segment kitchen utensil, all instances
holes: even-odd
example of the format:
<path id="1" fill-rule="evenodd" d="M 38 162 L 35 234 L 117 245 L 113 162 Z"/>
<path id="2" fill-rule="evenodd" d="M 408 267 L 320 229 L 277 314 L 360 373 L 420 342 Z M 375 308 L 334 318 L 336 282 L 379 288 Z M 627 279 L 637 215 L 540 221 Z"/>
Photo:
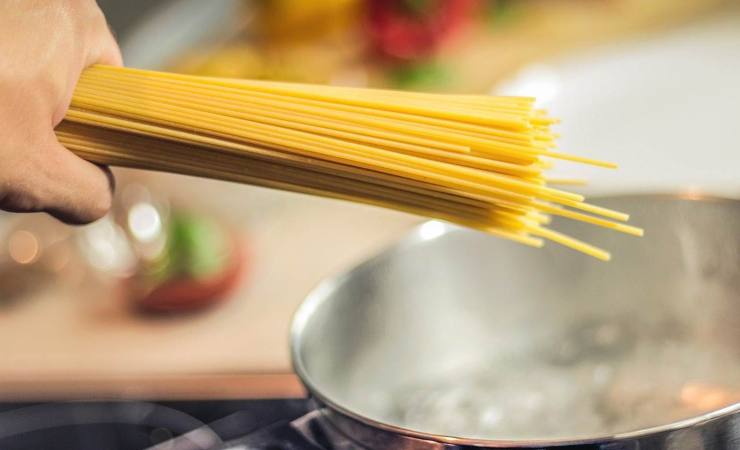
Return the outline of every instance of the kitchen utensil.
<path id="1" fill-rule="evenodd" d="M 320 404 L 328 422 L 365 447 L 375 449 L 515 448 L 729 450 L 740 445 L 740 201 L 685 195 L 630 195 L 603 199 L 598 204 L 632 212 L 634 222 L 646 229 L 646 237 L 640 241 L 567 222 L 557 225 L 615 250 L 613 261 L 605 265 L 553 245 L 542 252 L 490 238 L 480 233 L 431 221 L 423 225 L 401 244 L 343 275 L 327 281 L 311 293 L 295 317 L 292 330 L 292 348 L 295 370 Z"/>

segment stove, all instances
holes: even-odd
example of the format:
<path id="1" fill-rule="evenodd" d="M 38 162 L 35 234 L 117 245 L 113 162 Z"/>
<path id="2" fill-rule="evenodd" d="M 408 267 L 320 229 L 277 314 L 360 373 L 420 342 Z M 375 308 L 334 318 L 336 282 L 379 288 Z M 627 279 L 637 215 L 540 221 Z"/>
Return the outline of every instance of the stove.
<path id="1" fill-rule="evenodd" d="M 324 421 L 320 412 L 306 399 L 281 399 L 277 400 L 249 400 L 144 402 L 124 401 L 102 402 L 0 403 L 0 450 L 143 450 L 362 450 Z"/>

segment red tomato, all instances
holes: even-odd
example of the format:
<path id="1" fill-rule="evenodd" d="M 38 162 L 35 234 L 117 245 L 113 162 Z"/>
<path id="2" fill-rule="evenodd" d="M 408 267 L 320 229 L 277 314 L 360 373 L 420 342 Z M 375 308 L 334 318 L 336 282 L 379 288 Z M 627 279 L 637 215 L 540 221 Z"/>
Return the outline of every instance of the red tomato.
<path id="1" fill-rule="evenodd" d="M 184 278 L 168 280 L 143 296 L 134 300 L 134 305 L 142 311 L 158 313 L 182 312 L 202 309 L 225 300 L 228 295 L 239 283 L 243 279 L 242 275 L 246 267 L 246 256 L 242 245 L 235 244 L 231 259 L 224 270 L 210 277 L 201 279 Z"/>
<path id="2" fill-rule="evenodd" d="M 411 60 L 429 56 L 435 52 L 443 42 L 461 28 L 472 18 L 472 14 L 480 0 L 447 0 L 429 1 L 427 6 L 419 7 L 421 11 L 410 11 L 408 7 L 404 8 L 398 0 L 368 0 L 368 28 L 372 42 L 376 48 L 382 55 L 403 60 Z"/>

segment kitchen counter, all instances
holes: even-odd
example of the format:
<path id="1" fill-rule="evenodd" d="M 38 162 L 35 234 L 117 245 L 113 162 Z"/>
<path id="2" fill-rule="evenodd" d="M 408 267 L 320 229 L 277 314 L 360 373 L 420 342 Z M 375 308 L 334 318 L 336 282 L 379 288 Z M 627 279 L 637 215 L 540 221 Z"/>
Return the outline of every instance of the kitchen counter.
<path id="1" fill-rule="evenodd" d="M 158 398 L 214 398 L 275 397 L 300 395 L 303 391 L 290 366 L 288 335 L 290 319 L 298 304 L 321 279 L 342 271 L 391 245 L 422 219 L 392 211 L 226 183 L 175 176 L 147 174 L 147 185 L 201 211 L 211 211 L 236 226 L 246 240 L 250 254 L 248 276 L 228 301 L 204 313 L 191 316 L 153 319 L 133 314 L 113 286 L 94 282 L 70 287 L 49 286 L 17 305 L 0 311 L 0 339 L 3 357 L 0 362 L 0 399 L 119 397 Z M 146 66 L 182 43 L 164 40 L 151 47 L 146 34 L 139 43 L 126 39 L 131 26 L 159 2 L 101 0 L 101 6 L 108 13 L 114 28 L 135 57 L 135 65 Z M 129 171 L 117 171 L 123 180 L 142 176 Z M 571 146 L 579 149 L 595 143 L 593 136 L 581 146 Z M 602 155 L 609 160 L 621 149 L 613 150 L 603 145 L 613 153 Z M 623 180 L 628 170 L 616 174 Z M 157 49 L 146 54 L 147 46 Z M 193 6 L 201 0 L 188 0 Z M 619 160 L 629 159 L 621 153 Z"/>
<path id="2" fill-rule="evenodd" d="M 69 288 L 50 287 L 0 314 L 0 339 L 3 356 L 0 360 L 0 397 L 26 399 L 30 396 L 130 396 L 183 397 L 282 396 L 300 394 L 300 387 L 291 374 L 288 339 L 289 324 L 293 311 L 306 295 L 322 278 L 340 272 L 391 244 L 421 219 L 416 217 L 376 208 L 213 181 L 168 175 L 150 176 L 149 184 L 154 189 L 187 199 L 191 207 L 212 208 L 241 229 L 250 254 L 247 278 L 228 301 L 206 312 L 184 317 L 148 318 L 132 313 L 111 285 L 91 283 Z"/>

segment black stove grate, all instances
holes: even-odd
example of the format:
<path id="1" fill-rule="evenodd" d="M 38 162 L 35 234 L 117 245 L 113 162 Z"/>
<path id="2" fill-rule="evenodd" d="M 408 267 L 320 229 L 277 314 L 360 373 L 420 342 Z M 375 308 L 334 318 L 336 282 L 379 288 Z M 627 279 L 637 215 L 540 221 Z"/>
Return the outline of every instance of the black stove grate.
<path id="1" fill-rule="evenodd" d="M 232 448 L 246 450 L 335 450 L 327 438 L 320 446 L 309 441 L 290 423 L 312 411 L 310 403 L 307 399 L 283 399 L 279 400 L 144 402 L 117 401 L 108 402 L 0 403 L 0 450 L 143 450 L 210 450 Z M 311 434 L 320 441 L 322 434 L 318 429 Z"/>

